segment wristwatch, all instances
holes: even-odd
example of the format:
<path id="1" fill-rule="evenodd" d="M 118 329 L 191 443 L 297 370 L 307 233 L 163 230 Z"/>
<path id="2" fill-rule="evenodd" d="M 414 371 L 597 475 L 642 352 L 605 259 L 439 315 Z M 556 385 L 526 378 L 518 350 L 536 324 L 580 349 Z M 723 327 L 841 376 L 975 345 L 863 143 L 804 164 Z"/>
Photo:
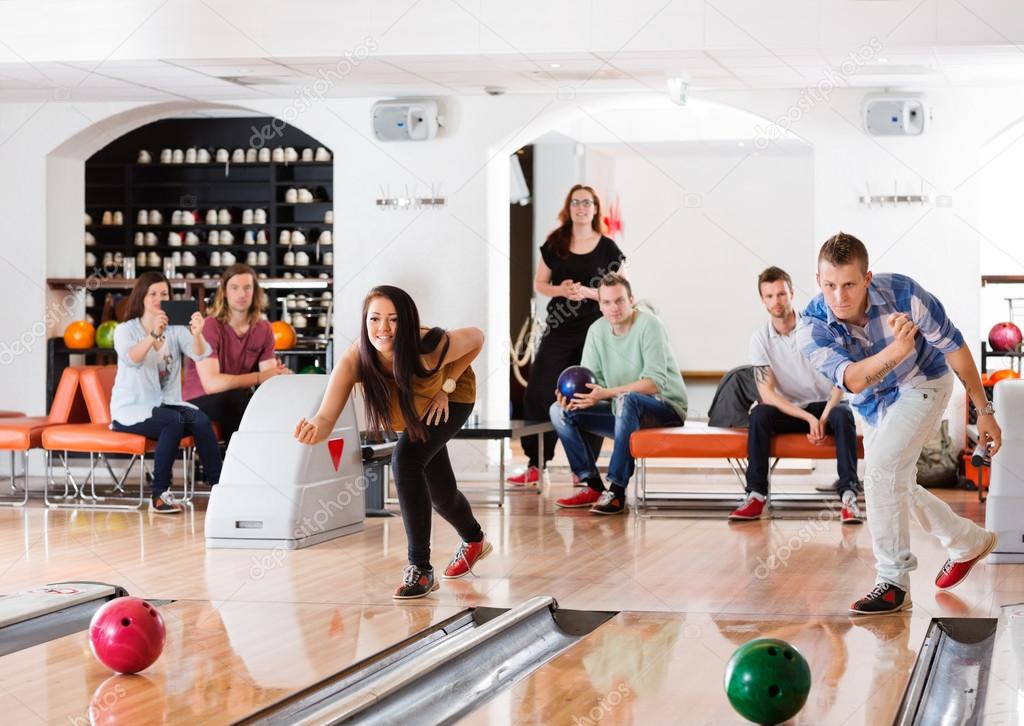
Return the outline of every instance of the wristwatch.
<path id="1" fill-rule="evenodd" d="M 447 377 L 442 384 L 441 389 L 444 393 L 449 394 L 453 393 L 456 390 L 457 384 L 456 380 L 450 377 Z"/>
<path id="2" fill-rule="evenodd" d="M 992 401 L 988 401 L 986 405 L 982 408 L 978 410 L 978 415 L 994 415 L 995 411 Z"/>
<path id="3" fill-rule="evenodd" d="M 162 336 L 156 333 L 155 329 L 150 331 L 149 335 L 155 340 L 160 340 Z"/>

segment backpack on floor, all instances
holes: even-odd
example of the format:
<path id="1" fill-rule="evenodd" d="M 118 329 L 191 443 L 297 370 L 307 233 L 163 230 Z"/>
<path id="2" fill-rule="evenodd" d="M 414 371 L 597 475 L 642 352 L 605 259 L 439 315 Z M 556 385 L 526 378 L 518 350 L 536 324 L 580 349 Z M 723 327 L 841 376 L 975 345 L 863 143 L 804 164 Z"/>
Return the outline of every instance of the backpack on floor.
<path id="1" fill-rule="evenodd" d="M 949 432 L 948 420 L 943 420 L 940 426 L 929 440 L 925 443 L 917 463 L 917 483 L 928 488 L 959 487 L 958 460 Z"/>

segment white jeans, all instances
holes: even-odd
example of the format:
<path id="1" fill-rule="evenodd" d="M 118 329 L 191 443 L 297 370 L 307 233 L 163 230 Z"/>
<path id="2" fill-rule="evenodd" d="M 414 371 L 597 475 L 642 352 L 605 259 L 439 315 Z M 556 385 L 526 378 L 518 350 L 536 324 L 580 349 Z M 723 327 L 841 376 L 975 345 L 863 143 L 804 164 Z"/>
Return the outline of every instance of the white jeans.
<path id="1" fill-rule="evenodd" d="M 925 382 L 916 388 L 902 393 L 899 399 L 888 408 L 876 426 L 866 424 L 864 428 L 865 468 L 865 497 L 875 559 L 878 583 L 887 582 L 909 592 L 910 574 L 917 566 L 917 560 L 910 550 L 910 513 L 925 531 L 937 537 L 952 561 L 961 561 L 981 551 L 986 543 L 985 530 L 967 519 L 954 514 L 947 504 L 916 483 L 916 464 L 925 442 L 937 427 L 951 395 L 954 377 L 950 373 L 940 379 Z"/>

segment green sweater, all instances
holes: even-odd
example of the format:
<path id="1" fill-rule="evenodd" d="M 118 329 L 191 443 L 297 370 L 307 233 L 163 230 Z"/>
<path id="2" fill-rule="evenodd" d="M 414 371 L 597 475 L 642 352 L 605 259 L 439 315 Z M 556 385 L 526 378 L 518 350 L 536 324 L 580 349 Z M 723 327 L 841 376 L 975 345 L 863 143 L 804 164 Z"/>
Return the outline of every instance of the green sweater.
<path id="1" fill-rule="evenodd" d="M 629 384 L 641 379 L 653 380 L 658 390 L 657 397 L 674 408 L 685 421 L 688 405 L 686 389 L 664 327 L 654 314 L 636 309 L 633 325 L 624 336 L 614 336 L 609 322 L 602 317 L 589 328 L 580 364 L 593 371 L 598 384 L 606 388 Z"/>

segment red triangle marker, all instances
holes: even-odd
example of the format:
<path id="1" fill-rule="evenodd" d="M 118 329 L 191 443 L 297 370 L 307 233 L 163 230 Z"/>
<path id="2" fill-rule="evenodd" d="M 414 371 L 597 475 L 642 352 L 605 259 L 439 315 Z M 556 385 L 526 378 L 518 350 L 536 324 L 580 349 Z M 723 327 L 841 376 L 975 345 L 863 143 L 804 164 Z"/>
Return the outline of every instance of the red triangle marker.
<path id="1" fill-rule="evenodd" d="M 344 438 L 337 438 L 335 439 L 329 439 L 327 442 L 328 448 L 335 471 L 338 471 L 341 461 L 342 454 L 344 446 Z"/>

